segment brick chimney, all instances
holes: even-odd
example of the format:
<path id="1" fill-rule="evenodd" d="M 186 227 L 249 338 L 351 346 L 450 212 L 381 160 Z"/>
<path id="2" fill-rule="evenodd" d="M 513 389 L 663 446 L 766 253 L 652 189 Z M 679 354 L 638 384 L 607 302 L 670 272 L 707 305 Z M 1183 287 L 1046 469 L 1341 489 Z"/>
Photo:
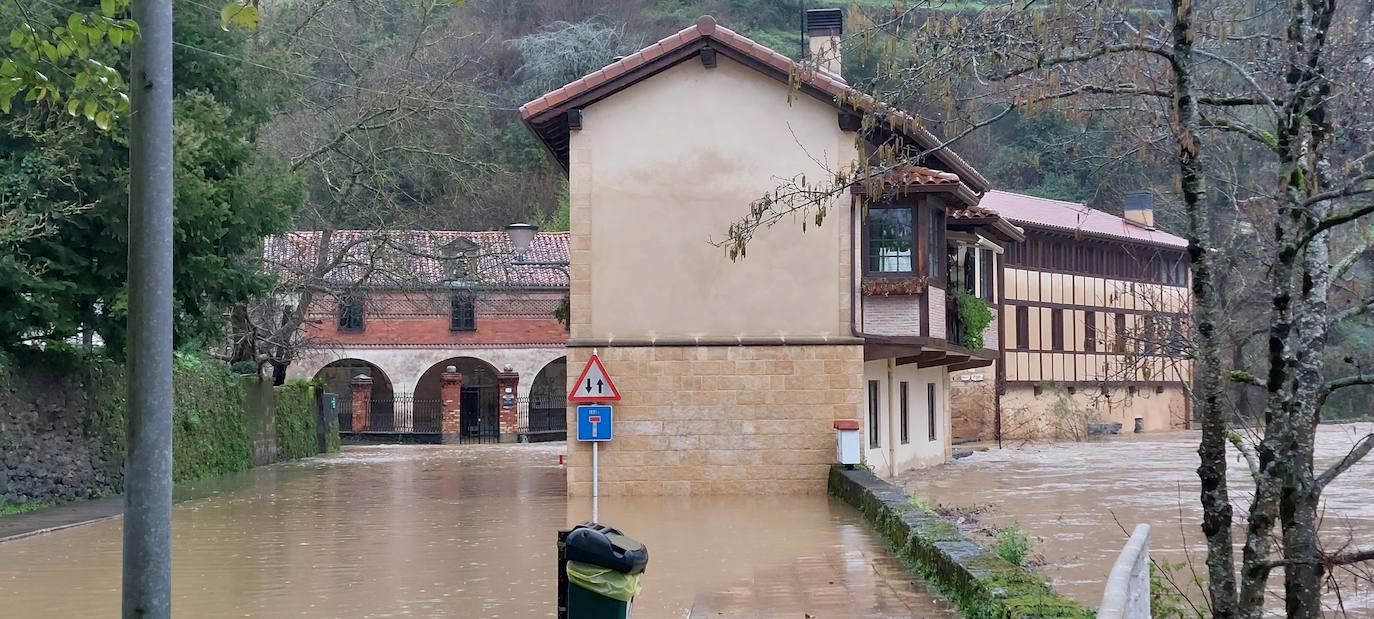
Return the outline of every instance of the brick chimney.
<path id="1" fill-rule="evenodd" d="M 1148 229 L 1154 229 L 1153 204 L 1153 193 L 1146 191 L 1138 191 L 1134 192 L 1125 192 L 1124 197 L 1124 218 L 1130 223 Z"/>
<path id="2" fill-rule="evenodd" d="M 840 44 L 843 28 L 843 14 L 840 8 L 825 8 L 806 10 L 806 30 L 810 57 L 820 67 L 837 76 L 842 75 Z"/>

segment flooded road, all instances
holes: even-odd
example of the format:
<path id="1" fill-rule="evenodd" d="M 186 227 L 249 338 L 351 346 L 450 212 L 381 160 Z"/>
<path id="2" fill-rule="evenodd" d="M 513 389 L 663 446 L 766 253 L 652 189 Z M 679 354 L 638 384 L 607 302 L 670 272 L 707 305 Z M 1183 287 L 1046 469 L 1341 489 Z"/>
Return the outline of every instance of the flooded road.
<path id="1" fill-rule="evenodd" d="M 1016 522 L 1035 540 L 1033 551 L 1047 562 L 1041 569 L 1054 580 L 1056 588 L 1093 607 L 1100 602 L 1106 575 L 1129 535 L 1122 532 L 1142 522 L 1152 524 L 1150 551 L 1153 558 L 1181 562 L 1191 555 L 1197 573 L 1205 575 L 1205 541 L 1200 531 L 1197 432 L 1173 432 L 1160 434 L 1128 435 L 1101 442 L 1036 445 L 985 451 L 934 469 L 903 475 L 898 484 L 935 505 L 965 508 L 983 505 L 987 510 L 976 517 L 986 526 L 998 528 Z M 1353 538 L 1359 548 L 1374 546 L 1374 459 L 1365 459 L 1326 489 L 1323 535 L 1332 549 Z M 1374 424 L 1321 425 L 1318 441 L 1319 468 L 1343 456 L 1358 438 L 1374 429 Z M 1341 594 L 1350 617 L 1374 617 L 1374 594 L 1368 582 L 1343 577 Z M 1253 490 L 1245 463 L 1234 457 L 1228 467 L 1238 523 L 1241 527 Z M 1194 580 L 1187 566 L 1175 574 L 1184 583 Z M 1238 525 L 1236 540 L 1243 542 L 1243 531 Z M 1282 603 L 1269 604 L 1281 612 Z"/>
<path id="2" fill-rule="evenodd" d="M 199 497 L 179 502 L 174 508 L 174 614 L 185 617 L 552 617 L 555 609 L 555 530 L 590 518 L 590 501 L 565 498 L 560 444 L 349 448 L 342 454 L 268 467 L 178 491 Z M 658 497 L 601 499 L 601 520 L 646 543 L 651 559 L 635 614 L 636 618 L 729 617 L 949 617 L 949 606 L 915 582 L 851 508 L 825 496 L 804 497 Z M 0 544 L 0 617 L 108 617 L 119 612 L 120 518 Z"/>

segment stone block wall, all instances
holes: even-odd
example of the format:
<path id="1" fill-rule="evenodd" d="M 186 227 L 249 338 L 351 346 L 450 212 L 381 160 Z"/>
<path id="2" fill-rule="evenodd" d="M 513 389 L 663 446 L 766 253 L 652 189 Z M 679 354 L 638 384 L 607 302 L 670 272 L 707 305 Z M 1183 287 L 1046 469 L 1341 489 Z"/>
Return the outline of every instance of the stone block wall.
<path id="1" fill-rule="evenodd" d="M 122 487 L 122 454 L 110 448 L 108 437 L 92 426 L 91 420 L 102 406 L 91 394 L 91 376 L 83 365 L 65 357 L 56 357 L 53 363 L 37 363 L 35 354 L 4 367 L 3 383 L 0 387 L 0 505 L 67 501 L 116 492 Z"/>
<path id="2" fill-rule="evenodd" d="M 650 495 L 808 493 L 824 493 L 830 464 L 835 461 L 834 419 L 860 419 L 863 394 L 863 351 L 860 345 L 808 346 L 682 346 L 601 348 L 598 353 L 623 398 L 615 404 L 614 439 L 600 447 L 600 493 L 607 495 Z M 591 494 L 591 444 L 569 441 L 567 473 L 568 494 L 582 496 Z M 592 351 L 588 348 L 569 348 L 569 389 Z M 568 407 L 570 435 L 576 424 L 575 406 Z"/>

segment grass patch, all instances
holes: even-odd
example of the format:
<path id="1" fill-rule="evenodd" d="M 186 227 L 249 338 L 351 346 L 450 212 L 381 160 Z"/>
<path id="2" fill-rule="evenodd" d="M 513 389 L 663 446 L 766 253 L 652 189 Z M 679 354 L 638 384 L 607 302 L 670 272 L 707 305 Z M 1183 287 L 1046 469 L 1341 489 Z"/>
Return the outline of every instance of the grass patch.
<path id="1" fill-rule="evenodd" d="M 1031 541 L 1028 535 L 1015 523 L 996 532 L 994 550 L 999 557 L 1014 565 L 1021 566 L 1026 566 L 1031 545 Z"/>
<path id="2" fill-rule="evenodd" d="M 17 504 L 8 504 L 0 505 L 0 517 L 9 516 L 36 511 L 57 505 L 52 502 L 39 500 L 35 500 Z"/>

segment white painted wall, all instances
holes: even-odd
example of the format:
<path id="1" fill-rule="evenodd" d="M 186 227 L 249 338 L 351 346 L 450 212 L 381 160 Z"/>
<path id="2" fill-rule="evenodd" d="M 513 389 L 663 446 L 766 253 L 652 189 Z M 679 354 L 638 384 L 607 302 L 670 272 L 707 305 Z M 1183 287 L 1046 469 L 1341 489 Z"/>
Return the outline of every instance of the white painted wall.
<path id="1" fill-rule="evenodd" d="M 896 365 L 893 359 L 866 361 L 864 375 L 864 399 L 861 422 L 862 429 L 861 442 L 866 463 L 879 476 L 892 477 L 908 470 L 936 465 L 945 462 L 952 451 L 948 375 L 943 366 L 921 369 L 914 364 Z M 869 381 L 879 381 L 879 447 L 870 448 Z M 901 442 L 901 407 L 900 388 L 903 381 L 908 383 L 908 439 L 906 443 Z M 936 440 L 929 440 L 928 385 L 935 385 Z"/>

